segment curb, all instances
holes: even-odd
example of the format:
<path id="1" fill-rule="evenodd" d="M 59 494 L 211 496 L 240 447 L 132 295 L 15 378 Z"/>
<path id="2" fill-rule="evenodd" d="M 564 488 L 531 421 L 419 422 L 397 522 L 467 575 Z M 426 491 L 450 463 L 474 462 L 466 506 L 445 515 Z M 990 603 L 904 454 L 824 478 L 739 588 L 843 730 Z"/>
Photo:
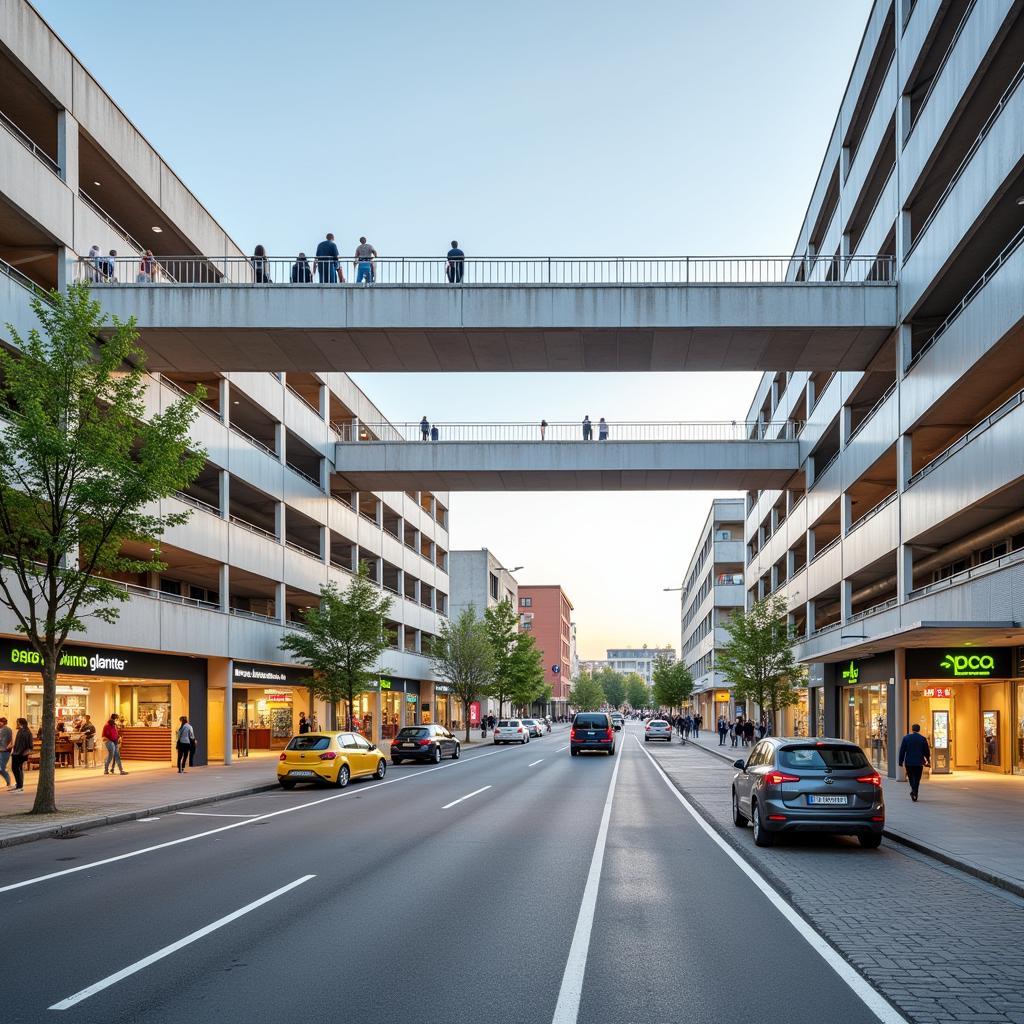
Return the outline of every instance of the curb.
<path id="1" fill-rule="evenodd" d="M 7 848 L 47 838 L 66 838 L 83 831 L 160 814 L 165 814 L 186 808 L 202 805 L 276 789 L 276 782 L 251 786 L 228 792 L 183 800 L 142 809 L 107 815 L 101 815 L 83 820 L 55 826 L 47 826 L 19 835 L 0 838 L 0 849 Z"/>
<path id="2" fill-rule="evenodd" d="M 885 827 L 882 835 L 887 839 L 938 861 L 946 865 L 1024 899 L 1024 885 L 1004 876 L 997 874 L 968 861 L 963 860 L 928 845 L 901 832 Z M 691 744 L 707 753 L 731 762 L 735 759 L 726 754 L 699 744 Z M 687 792 L 687 798 L 696 803 Z"/>

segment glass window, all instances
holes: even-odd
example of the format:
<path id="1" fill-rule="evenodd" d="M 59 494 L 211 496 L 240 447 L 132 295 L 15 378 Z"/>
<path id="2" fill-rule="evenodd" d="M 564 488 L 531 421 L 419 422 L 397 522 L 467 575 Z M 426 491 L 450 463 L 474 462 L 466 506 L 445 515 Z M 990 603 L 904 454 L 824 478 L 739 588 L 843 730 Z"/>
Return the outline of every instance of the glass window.
<path id="1" fill-rule="evenodd" d="M 356 748 L 365 751 L 372 749 L 371 744 L 363 737 L 357 734 L 354 738 L 354 744 Z"/>
<path id="2" fill-rule="evenodd" d="M 400 730 L 401 731 L 397 734 L 399 739 L 410 739 L 425 738 L 429 736 L 429 730 L 424 727 L 407 727 Z"/>
<path id="3" fill-rule="evenodd" d="M 609 729 L 610 723 L 608 716 L 602 713 L 596 714 L 581 713 L 576 715 L 573 725 L 578 728 L 597 729 Z"/>
<path id="4" fill-rule="evenodd" d="M 350 733 L 346 733 L 339 736 L 339 743 L 343 748 L 350 749 L 358 749 L 358 744 L 355 735 Z"/>
<path id="5" fill-rule="evenodd" d="M 322 736 L 313 734 L 302 734 L 292 738 L 288 745 L 287 749 L 295 751 L 307 751 L 326 750 L 330 744 L 330 738 L 326 736 Z"/>
<path id="6" fill-rule="evenodd" d="M 867 683 L 843 689 L 843 737 L 859 745 L 867 754 L 872 764 L 877 768 L 887 768 L 888 761 L 887 708 L 887 685 L 883 683 Z"/>
<path id="7" fill-rule="evenodd" d="M 797 769 L 818 770 L 827 768 L 842 769 L 863 769 L 869 767 L 869 763 L 861 750 L 851 747 L 840 746 L 815 747 L 789 747 L 780 749 L 780 766 Z"/>

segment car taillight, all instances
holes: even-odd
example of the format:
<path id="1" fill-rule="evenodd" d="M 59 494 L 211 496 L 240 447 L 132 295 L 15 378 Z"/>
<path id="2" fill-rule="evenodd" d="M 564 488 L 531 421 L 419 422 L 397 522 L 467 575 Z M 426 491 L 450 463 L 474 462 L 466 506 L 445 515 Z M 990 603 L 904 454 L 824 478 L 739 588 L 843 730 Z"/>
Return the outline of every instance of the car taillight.
<path id="1" fill-rule="evenodd" d="M 323 753 L 319 755 L 319 760 L 334 760 L 338 756 L 336 752 L 330 751 Z"/>
<path id="2" fill-rule="evenodd" d="M 283 752 L 282 752 L 279 757 L 279 761 L 285 761 L 287 758 L 287 754 Z"/>
<path id="3" fill-rule="evenodd" d="M 794 782 L 799 782 L 801 778 L 776 770 L 768 772 L 764 777 L 764 780 L 767 785 L 779 785 L 783 783 Z"/>
<path id="4" fill-rule="evenodd" d="M 647 724 L 645 727 L 645 731 L 649 732 L 651 727 L 650 728 L 650 724 Z"/>
<path id="5" fill-rule="evenodd" d="M 524 728 L 523 727 L 519 727 L 517 730 L 518 733 L 522 733 L 524 732 Z"/>
<path id="6" fill-rule="evenodd" d="M 418 740 L 418 746 L 429 746 L 432 741 L 428 738 Z"/>
<path id="7" fill-rule="evenodd" d="M 572 740 L 576 739 L 576 731 L 573 727 L 570 732 L 570 739 Z"/>
<path id="8" fill-rule="evenodd" d="M 608 728 L 606 731 L 606 739 L 610 741 L 613 737 L 613 732 L 612 728 Z"/>
<path id="9" fill-rule="evenodd" d="M 495 728 L 494 732 L 494 736 L 498 736 L 500 732 L 500 729 L 496 728 Z"/>
<path id="10" fill-rule="evenodd" d="M 869 784 L 877 787 L 881 787 L 881 778 L 880 774 L 876 772 L 872 772 L 871 774 L 855 778 L 857 782 L 862 783 Z"/>

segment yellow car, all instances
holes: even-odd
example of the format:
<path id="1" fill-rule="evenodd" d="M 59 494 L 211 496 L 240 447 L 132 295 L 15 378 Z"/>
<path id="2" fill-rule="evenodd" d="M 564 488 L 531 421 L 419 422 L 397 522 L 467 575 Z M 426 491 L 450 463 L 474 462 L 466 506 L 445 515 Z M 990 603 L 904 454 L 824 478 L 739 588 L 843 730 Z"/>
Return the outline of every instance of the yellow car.
<path id="1" fill-rule="evenodd" d="M 380 751 L 361 735 L 351 732 L 317 732 L 295 735 L 280 756 L 277 768 L 277 779 L 282 788 L 290 790 L 299 782 L 328 783 L 344 789 L 352 778 L 367 777 L 384 779 L 387 768 L 386 759 Z"/>

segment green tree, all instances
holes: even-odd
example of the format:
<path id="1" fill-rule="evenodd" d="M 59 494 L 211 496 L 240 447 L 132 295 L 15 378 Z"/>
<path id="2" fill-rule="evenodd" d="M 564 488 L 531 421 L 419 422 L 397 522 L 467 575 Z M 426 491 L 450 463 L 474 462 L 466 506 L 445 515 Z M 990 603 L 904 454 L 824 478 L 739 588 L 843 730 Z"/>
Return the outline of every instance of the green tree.
<path id="1" fill-rule="evenodd" d="M 138 346 L 134 320 L 108 322 L 84 285 L 32 302 L 39 325 L 24 338 L 8 324 L 12 351 L 0 348 L 0 403 L 5 413 L 0 435 L 0 603 L 13 613 L 17 627 L 37 656 L 43 689 L 40 770 L 33 813 L 55 812 L 55 708 L 59 662 L 69 634 L 86 632 L 86 617 L 112 624 L 120 614 L 116 603 L 129 599 L 124 585 L 102 577 L 157 572 L 167 567 L 159 558 L 158 543 L 166 528 L 184 523 L 189 513 L 153 514 L 153 503 L 189 486 L 205 464 L 205 452 L 190 448 L 189 429 L 204 391 L 177 400 L 163 412 L 146 417 L 144 355 Z M 109 333 L 102 345 L 96 341 L 104 327 Z"/>
<path id="2" fill-rule="evenodd" d="M 775 731 L 777 713 L 782 708 L 795 704 L 800 697 L 796 686 L 803 674 L 794 660 L 785 598 L 776 595 L 755 603 L 749 612 L 736 610 L 726 625 L 730 640 L 716 654 L 716 667 L 731 684 L 738 700 L 753 700 L 762 711 L 770 711 L 772 730 Z"/>
<path id="3" fill-rule="evenodd" d="M 639 709 L 648 707 L 651 699 L 650 690 L 641 676 L 636 673 L 629 673 L 624 680 L 626 701 L 632 708 Z"/>
<path id="4" fill-rule="evenodd" d="M 510 690 L 510 698 L 514 705 L 525 708 L 542 697 L 546 686 L 542 652 L 537 649 L 534 637 L 527 633 L 517 634 L 515 646 L 509 664 Z"/>
<path id="5" fill-rule="evenodd" d="M 388 642 L 383 625 L 392 605 L 391 597 L 381 592 L 369 578 L 365 562 L 344 592 L 334 583 L 320 587 L 320 607 L 311 607 L 302 614 L 305 631 L 288 633 L 280 642 L 280 648 L 312 670 L 311 691 L 316 698 L 326 701 L 331 708 L 342 702 L 346 705 L 346 727 L 351 729 L 356 698 L 371 687 L 382 672 L 377 663 Z"/>
<path id="6" fill-rule="evenodd" d="M 692 694 L 694 685 L 692 675 L 686 665 L 682 662 L 673 663 L 660 654 L 655 660 L 653 667 L 653 698 L 656 705 L 668 709 L 681 708 Z"/>
<path id="7" fill-rule="evenodd" d="M 463 706 L 466 743 L 470 741 L 469 706 L 493 684 L 495 672 L 495 658 L 484 621 L 477 618 L 474 606 L 469 604 L 455 621 L 444 620 L 433 644 L 431 658 L 435 674 L 451 687 L 451 691 Z"/>
<path id="8" fill-rule="evenodd" d="M 579 711 L 592 711 L 598 709 L 605 701 L 605 695 L 598 680 L 590 672 L 581 672 L 570 691 L 568 699 L 570 705 Z"/>
<path id="9" fill-rule="evenodd" d="M 512 698 L 515 683 L 513 664 L 517 648 L 518 639 L 521 635 L 518 628 L 518 616 L 510 601 L 505 599 L 495 606 L 486 610 L 484 616 L 484 625 L 494 658 L 495 672 L 493 681 L 482 694 L 498 701 L 500 718 L 504 715 L 504 704 Z"/>
<path id="10" fill-rule="evenodd" d="M 614 708 L 620 708 L 625 701 L 626 691 L 624 675 L 610 668 L 605 668 L 596 674 L 605 695 L 608 704 Z"/>

